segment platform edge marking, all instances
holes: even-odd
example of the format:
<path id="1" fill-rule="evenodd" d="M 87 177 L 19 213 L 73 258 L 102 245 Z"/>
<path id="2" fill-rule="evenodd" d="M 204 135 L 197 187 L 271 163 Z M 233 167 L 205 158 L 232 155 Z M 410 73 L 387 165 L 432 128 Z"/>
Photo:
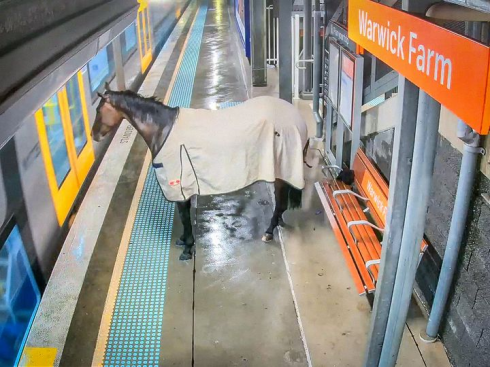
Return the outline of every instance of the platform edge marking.
<path id="1" fill-rule="evenodd" d="M 151 161 L 151 153 L 147 151 L 142 169 L 138 181 L 126 222 L 125 228 L 123 233 L 114 268 L 107 296 L 102 317 L 93 358 L 92 366 L 103 366 L 105 350 L 110 329 L 114 309 L 127 253 L 137 211 L 143 191 Z"/>
<path id="2" fill-rule="evenodd" d="M 106 349 L 111 327 L 113 313 L 115 308 L 126 257 L 133 231 L 134 223 L 150 167 L 151 156 L 148 150 L 143 167 L 143 169 L 140 175 L 135 193 L 128 216 L 122 238 L 113 273 L 99 330 L 95 352 L 92 362 L 92 366 L 104 366 Z M 171 98 L 176 80 L 178 75 L 181 70 L 181 65 L 187 50 L 188 44 L 193 32 L 195 24 L 200 12 L 199 8 L 188 31 L 187 36 L 177 63 L 164 99 L 164 103 L 167 104 Z M 166 257 L 168 260 L 168 253 Z"/>
<path id="3" fill-rule="evenodd" d="M 104 156 L 100 165 L 80 207 L 74 223 L 64 241 L 61 253 L 57 260 L 26 341 L 25 348 L 53 348 L 57 350 L 54 366 L 59 366 L 78 299 L 89 263 L 102 226 L 102 221 L 97 219 L 100 217 L 104 218 L 115 190 L 130 148 L 134 142 L 135 134 L 131 132 L 123 145 L 120 140 L 126 134 L 130 125 L 127 121 L 123 121 L 107 151 L 115 150 L 114 157 Z M 175 48 L 175 36 L 179 37 L 182 32 L 181 22 L 190 18 L 192 6 L 189 6 L 173 29 L 163 48 L 158 54 L 156 61 L 167 58 L 166 54 Z M 75 246 L 79 246 L 80 240 L 84 245 L 83 259 L 73 256 Z M 139 93 L 147 86 L 147 78 L 145 78 Z M 72 271 L 68 277 L 61 275 L 68 270 Z M 64 299 L 60 304 L 59 299 Z M 97 205 L 93 205 L 94 200 Z M 54 329 L 52 325 L 57 325 Z"/>
<path id="4" fill-rule="evenodd" d="M 57 353 L 57 348 L 33 347 L 26 347 L 19 362 L 18 367 L 50 367 L 54 366 L 55 361 Z"/>
<path id="5" fill-rule="evenodd" d="M 196 12 L 195 16 L 191 25 L 189 28 L 188 33 L 177 62 L 175 68 L 175 69 L 168 87 L 164 100 L 164 104 L 168 104 L 169 101 L 180 69 L 185 53 L 186 52 L 189 40 L 192 34 L 192 31 L 196 22 L 197 18 L 199 14 L 199 7 Z"/>

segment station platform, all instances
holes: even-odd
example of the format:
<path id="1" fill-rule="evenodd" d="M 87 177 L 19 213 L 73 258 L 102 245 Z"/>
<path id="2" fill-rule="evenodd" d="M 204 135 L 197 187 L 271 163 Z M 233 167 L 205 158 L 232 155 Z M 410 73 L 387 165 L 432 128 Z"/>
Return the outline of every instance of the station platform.
<path id="1" fill-rule="evenodd" d="M 259 183 L 234 194 L 196 198 L 192 206 L 196 246 L 193 260 L 178 261 L 182 248 L 175 245 L 182 230 L 175 205 L 164 199 L 152 168 L 150 155 L 144 141 L 126 121 L 117 132 L 81 205 L 48 284 L 28 339 L 21 364 L 51 366 L 333 366 L 361 366 L 372 311 L 368 299 L 358 295 L 314 186 L 322 177 L 323 160 L 319 150 L 312 147 L 308 153 L 307 185 L 304 192 L 302 209 L 285 213 L 285 228 L 279 228 L 272 243 L 264 243 L 261 239 L 273 212 L 274 196 L 270 184 Z M 139 92 L 144 95 L 154 95 L 169 105 L 186 107 L 216 109 L 226 108 L 258 95 L 277 95 L 276 69 L 269 69 L 268 88 L 252 88 L 247 81 L 248 67 L 227 0 L 201 0 L 189 5 L 152 67 Z M 427 322 L 415 302 L 407 322 L 398 366 L 450 366 L 442 344 L 419 344 L 418 334 Z M 309 126 L 309 135 L 314 136 L 315 126 L 309 100 L 294 101 Z"/>

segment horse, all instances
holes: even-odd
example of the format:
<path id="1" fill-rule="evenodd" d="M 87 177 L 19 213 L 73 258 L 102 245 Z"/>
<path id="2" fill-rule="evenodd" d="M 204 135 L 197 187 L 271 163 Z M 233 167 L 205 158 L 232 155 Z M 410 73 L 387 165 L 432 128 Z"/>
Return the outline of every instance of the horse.
<path id="1" fill-rule="evenodd" d="M 132 91 L 112 91 L 106 83 L 104 94 L 98 93 L 100 101 L 96 109 L 96 115 L 91 134 L 94 141 L 99 142 L 118 128 L 125 118 L 144 139 L 152 156 L 152 164 L 163 194 L 168 201 L 176 202 L 180 219 L 183 225 L 183 233 L 175 244 L 184 248 L 179 260 L 192 260 L 194 243 L 191 219 L 191 197 L 196 196 L 223 194 L 236 191 L 259 181 L 274 182 L 275 208 L 269 225 L 261 239 L 267 243 L 274 239 L 274 231 L 277 226 L 284 226 L 283 215 L 286 210 L 301 207 L 304 178 L 303 168 L 308 147 L 307 128 L 297 109 L 290 103 L 274 97 L 255 97 L 237 106 L 217 111 L 213 110 L 171 107 L 164 104 L 154 97 L 144 97 Z"/>

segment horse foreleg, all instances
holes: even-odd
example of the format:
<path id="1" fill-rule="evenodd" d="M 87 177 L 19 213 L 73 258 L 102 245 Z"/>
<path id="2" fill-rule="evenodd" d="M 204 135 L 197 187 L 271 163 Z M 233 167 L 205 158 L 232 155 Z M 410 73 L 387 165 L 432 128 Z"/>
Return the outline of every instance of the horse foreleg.
<path id="1" fill-rule="evenodd" d="M 189 200 L 185 202 L 178 202 L 177 206 L 180 218 L 184 228 L 184 232 L 182 236 L 178 239 L 176 244 L 184 247 L 183 253 L 180 256 L 179 260 L 187 260 L 192 259 L 192 249 L 194 245 L 194 237 L 192 232 L 191 213 L 191 201 Z"/>
<path id="2" fill-rule="evenodd" d="M 281 180 L 276 180 L 274 184 L 275 190 L 275 206 L 273 215 L 269 226 L 262 238 L 263 242 L 269 242 L 273 240 L 273 233 L 275 228 L 279 225 L 283 225 L 284 223 L 282 217 L 283 213 L 287 210 L 288 201 L 289 185 Z"/>

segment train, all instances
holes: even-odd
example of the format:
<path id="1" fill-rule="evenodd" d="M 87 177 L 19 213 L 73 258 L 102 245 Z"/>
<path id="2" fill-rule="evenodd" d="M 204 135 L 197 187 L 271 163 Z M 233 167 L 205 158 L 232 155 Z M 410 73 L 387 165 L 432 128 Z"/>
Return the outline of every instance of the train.
<path id="1" fill-rule="evenodd" d="M 191 0 L 138 0 L 131 9 L 113 21 L 98 28 L 98 32 L 78 43 L 74 51 L 57 55 L 56 64 L 51 63 L 42 77 L 34 76 L 24 83 L 27 87 L 9 91 L 10 99 L 0 95 L 0 332 L 0 366 L 16 365 L 44 290 L 80 202 L 110 142 L 94 143 L 90 135 L 91 127 L 98 102 L 97 92 L 102 92 L 107 81 L 112 88 L 138 89 L 155 58 Z M 15 65 L 10 64 L 8 73 L 15 73 Z M 57 40 L 50 39 L 55 50 Z"/>

